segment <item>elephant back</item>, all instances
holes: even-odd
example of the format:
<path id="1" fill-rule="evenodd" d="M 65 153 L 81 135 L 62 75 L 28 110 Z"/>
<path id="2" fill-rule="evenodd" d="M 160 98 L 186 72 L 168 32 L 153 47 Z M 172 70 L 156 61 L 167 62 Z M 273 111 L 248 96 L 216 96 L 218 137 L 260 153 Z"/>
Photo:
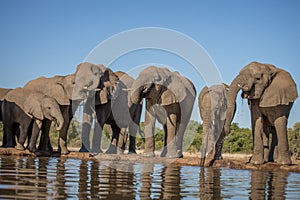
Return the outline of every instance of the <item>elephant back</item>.
<path id="1" fill-rule="evenodd" d="M 3 101 L 7 93 L 13 89 L 1 88 L 0 89 L 0 101 Z"/>
<path id="2" fill-rule="evenodd" d="M 60 105 L 70 105 L 70 98 L 68 94 L 65 90 L 64 83 L 66 76 L 55 76 L 51 78 L 42 77 L 29 81 L 24 87 L 24 88 L 29 89 L 40 92 L 55 99 L 58 103 Z"/>

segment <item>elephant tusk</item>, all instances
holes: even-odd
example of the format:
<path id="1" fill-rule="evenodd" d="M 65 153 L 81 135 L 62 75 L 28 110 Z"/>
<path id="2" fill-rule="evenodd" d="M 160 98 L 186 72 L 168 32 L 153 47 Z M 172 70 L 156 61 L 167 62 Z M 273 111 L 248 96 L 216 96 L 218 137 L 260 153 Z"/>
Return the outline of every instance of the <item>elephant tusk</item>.
<path id="1" fill-rule="evenodd" d="M 86 86 L 84 86 L 83 89 L 87 90 L 89 88 Z"/>
<path id="2" fill-rule="evenodd" d="M 126 91 L 132 91 L 134 89 L 130 88 L 124 88 L 121 90 Z"/>
<path id="3" fill-rule="evenodd" d="M 236 85 L 240 88 L 241 88 L 243 87 L 239 84 Z"/>
<path id="4" fill-rule="evenodd" d="M 97 88 L 93 91 L 97 91 L 95 92 L 100 91 L 102 90 L 98 88 Z"/>

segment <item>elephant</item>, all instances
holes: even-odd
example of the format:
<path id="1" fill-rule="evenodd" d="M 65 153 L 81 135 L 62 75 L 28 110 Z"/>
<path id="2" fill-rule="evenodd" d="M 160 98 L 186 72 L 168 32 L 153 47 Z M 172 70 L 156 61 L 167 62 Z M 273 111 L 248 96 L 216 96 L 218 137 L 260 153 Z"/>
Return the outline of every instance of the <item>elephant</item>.
<path id="1" fill-rule="evenodd" d="M 271 146 L 276 146 L 277 150 L 277 155 L 276 162 L 279 164 L 292 164 L 289 148 L 287 133 L 287 124 L 290 111 L 294 102 L 298 96 L 296 85 L 290 73 L 273 65 L 256 62 L 251 62 L 243 68 L 230 84 L 227 96 L 227 109 L 225 126 L 224 127 L 226 136 L 230 131 L 230 124 L 234 115 L 234 106 L 237 94 L 242 89 L 242 98 L 248 99 L 249 109 L 250 107 L 253 140 L 253 154 L 250 163 L 257 164 L 262 164 L 269 161 L 269 158 L 273 156 L 268 154 L 270 153 L 269 148 L 269 143 L 268 139 L 270 132 L 273 134 Z"/>
<path id="2" fill-rule="evenodd" d="M 3 122 L 6 133 L 7 147 L 15 146 L 13 145 L 14 138 L 14 134 L 17 128 L 20 127 L 20 135 L 17 144 L 16 148 L 20 150 L 25 150 L 24 144 L 27 137 L 30 126 L 32 123 L 32 134 L 30 138 L 28 149 L 32 152 L 36 152 L 36 143 L 42 124 L 42 120 L 46 118 L 52 121 L 55 121 L 57 125 L 57 130 L 61 130 L 64 124 L 64 120 L 58 104 L 54 98 L 47 96 L 42 93 L 35 91 L 22 88 L 17 88 L 8 92 L 5 97 L 2 106 L 2 114 Z"/>
<path id="3" fill-rule="evenodd" d="M 92 141 L 92 145 L 91 152 L 102 152 L 100 144 L 101 144 L 101 136 L 104 124 L 110 125 L 112 132 L 112 137 L 110 146 L 106 153 L 124 153 L 127 136 L 127 127 L 129 130 L 130 136 L 129 149 L 129 153 L 136 153 L 135 148 L 135 138 L 140 119 L 142 107 L 142 103 L 136 104 L 132 104 L 129 99 L 127 88 L 131 87 L 134 79 L 127 74 L 119 71 L 114 73 L 111 69 L 107 68 L 107 73 L 105 73 L 100 82 L 100 84 L 94 98 L 90 97 L 86 103 L 84 109 L 82 137 L 82 146 L 80 150 L 82 153 L 90 150 L 90 142 L 89 134 L 91 127 L 93 111 L 98 119 L 94 129 L 94 135 Z"/>
<path id="4" fill-rule="evenodd" d="M 2 121 L 2 104 L 4 100 L 4 98 L 7 93 L 13 89 L 5 88 L 0 88 L 0 121 Z M 2 146 L 5 147 L 6 145 L 6 134 L 4 130 L 2 142 Z"/>
<path id="5" fill-rule="evenodd" d="M 61 154 L 65 154 L 69 153 L 67 146 L 67 133 L 70 122 L 72 118 L 72 103 L 78 105 L 81 100 L 76 100 L 72 101 L 72 94 L 74 86 L 75 75 L 73 74 L 63 76 L 55 76 L 50 78 L 42 77 L 29 81 L 24 87 L 24 88 L 40 92 L 46 95 L 54 98 L 58 103 L 65 122 L 63 126 L 59 131 L 58 148 Z M 49 134 L 51 123 L 52 121 L 46 118 L 43 121 L 42 131 L 42 135 L 39 147 L 39 149 L 48 150 L 52 150 L 50 143 Z"/>
<path id="6" fill-rule="evenodd" d="M 215 160 L 219 160 L 222 159 L 222 154 L 223 143 L 225 135 L 224 128 L 227 106 L 226 94 L 229 86 L 224 84 L 220 85 L 214 85 L 210 87 L 205 86 L 201 91 L 198 98 L 198 105 L 203 123 L 202 148 L 201 146 L 201 163 L 200 161 L 201 166 L 212 166 Z"/>
<path id="7" fill-rule="evenodd" d="M 48 78 L 42 77 L 30 81 L 23 87 L 25 88 L 41 92 L 56 99 L 60 106 L 61 111 L 64 117 L 65 123 L 59 134 L 58 147 L 58 151 L 62 154 L 68 154 L 69 152 L 67 145 L 67 133 L 70 122 L 72 119 L 75 112 L 81 101 L 87 98 L 89 94 L 93 92 L 97 87 L 104 72 L 106 68 L 102 64 L 97 65 L 85 62 L 78 65 L 75 73 L 64 76 L 56 76 Z M 46 119 L 43 124 L 43 135 L 42 143 L 40 143 L 39 149 L 43 149 L 45 150 L 52 149 L 51 145 L 49 145 L 49 134 L 51 123 L 52 122 Z"/>
<path id="8" fill-rule="evenodd" d="M 166 68 L 161 68 L 153 66 L 149 66 L 140 72 L 140 73 L 133 83 L 130 97 L 132 102 L 132 103 L 139 104 L 144 98 L 146 101 L 145 124 L 145 145 L 144 156 L 149 157 L 154 157 L 155 144 L 154 139 L 154 131 L 156 119 L 163 125 L 164 133 L 164 148 L 161 154 L 162 157 L 167 157 L 172 158 L 183 157 L 182 149 L 183 139 L 183 134 L 190 119 L 196 94 L 195 88 L 192 82 L 178 73 L 179 72 L 172 72 Z"/>

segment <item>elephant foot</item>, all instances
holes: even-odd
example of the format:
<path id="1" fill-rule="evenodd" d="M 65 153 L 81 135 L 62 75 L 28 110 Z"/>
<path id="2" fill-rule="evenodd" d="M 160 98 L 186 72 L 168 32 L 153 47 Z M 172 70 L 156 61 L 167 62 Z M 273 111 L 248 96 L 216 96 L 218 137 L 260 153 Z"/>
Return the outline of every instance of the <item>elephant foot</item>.
<path id="1" fill-rule="evenodd" d="M 89 150 L 84 146 L 82 146 L 79 151 L 80 152 L 89 152 Z"/>
<path id="2" fill-rule="evenodd" d="M 98 149 L 92 148 L 91 151 L 93 153 L 103 153 L 103 151 L 101 149 L 97 148 Z"/>
<path id="3" fill-rule="evenodd" d="M 169 154 L 169 152 L 164 156 L 167 158 L 179 158 L 179 156 L 177 152 L 170 152 Z"/>
<path id="4" fill-rule="evenodd" d="M 19 143 L 18 142 L 15 148 L 18 150 L 23 151 L 25 150 L 24 146 Z"/>
<path id="5" fill-rule="evenodd" d="M 129 150 L 128 154 L 137 154 L 135 150 Z"/>
<path id="6" fill-rule="evenodd" d="M 143 155 L 143 157 L 151 158 L 156 156 L 155 155 L 154 152 L 144 152 Z"/>
<path id="7" fill-rule="evenodd" d="M 70 153 L 70 151 L 66 148 L 58 148 L 58 152 L 62 155 L 66 155 Z"/>
<path id="8" fill-rule="evenodd" d="M 29 145 L 28 149 L 31 153 L 35 153 L 36 151 L 36 147 L 30 147 Z"/>
<path id="9" fill-rule="evenodd" d="M 67 149 L 63 150 L 62 151 L 61 149 L 60 154 L 65 155 L 69 154 L 71 152 Z"/>
<path id="10" fill-rule="evenodd" d="M 286 156 L 286 157 L 281 156 L 280 158 L 279 156 L 276 162 L 279 164 L 284 165 L 291 165 L 292 164 L 292 160 L 291 160 L 290 156 Z"/>
<path id="11" fill-rule="evenodd" d="M 178 152 L 178 158 L 183 158 L 183 153 L 182 152 Z"/>
<path id="12" fill-rule="evenodd" d="M 161 156 L 162 157 L 166 157 L 167 152 L 167 148 L 165 147 L 164 147 L 162 152 L 161 153 L 160 157 Z"/>
<path id="13" fill-rule="evenodd" d="M 117 154 L 119 155 L 124 154 L 124 150 L 123 150 L 119 148 L 117 148 Z"/>
<path id="14" fill-rule="evenodd" d="M 116 154 L 117 152 L 117 147 L 116 146 L 111 144 L 109 148 L 105 153 L 108 154 Z"/>
<path id="15" fill-rule="evenodd" d="M 250 161 L 250 163 L 257 165 L 261 165 L 264 164 L 264 160 L 262 156 L 263 155 L 253 155 Z"/>

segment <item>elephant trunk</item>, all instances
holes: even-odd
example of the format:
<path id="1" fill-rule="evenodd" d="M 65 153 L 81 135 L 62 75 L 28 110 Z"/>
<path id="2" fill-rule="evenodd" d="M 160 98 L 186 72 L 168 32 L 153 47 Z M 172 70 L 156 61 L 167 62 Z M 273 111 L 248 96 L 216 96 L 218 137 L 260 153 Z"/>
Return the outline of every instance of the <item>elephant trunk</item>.
<path id="1" fill-rule="evenodd" d="M 142 99 L 142 94 L 144 82 L 140 79 L 142 78 L 138 78 L 133 82 L 132 87 L 130 98 L 132 104 L 140 104 L 140 103 Z"/>
<path id="2" fill-rule="evenodd" d="M 208 141 L 208 134 L 209 124 L 207 120 L 203 120 L 203 125 L 202 123 L 203 129 L 202 141 L 201 154 L 200 165 L 201 167 L 205 166 L 205 163 L 207 151 Z"/>
<path id="3" fill-rule="evenodd" d="M 244 76 L 246 75 L 238 75 L 232 82 L 228 89 L 227 94 L 227 105 L 226 120 L 224 126 L 225 133 L 227 136 L 230 132 L 230 126 L 234 116 L 236 107 L 236 99 L 238 92 L 243 88 L 245 81 L 246 83 L 247 77 Z"/>
<path id="4" fill-rule="evenodd" d="M 60 116 L 61 115 L 55 117 L 56 126 L 57 124 L 56 130 L 59 131 L 63 128 L 65 122 L 62 115 Z"/>

